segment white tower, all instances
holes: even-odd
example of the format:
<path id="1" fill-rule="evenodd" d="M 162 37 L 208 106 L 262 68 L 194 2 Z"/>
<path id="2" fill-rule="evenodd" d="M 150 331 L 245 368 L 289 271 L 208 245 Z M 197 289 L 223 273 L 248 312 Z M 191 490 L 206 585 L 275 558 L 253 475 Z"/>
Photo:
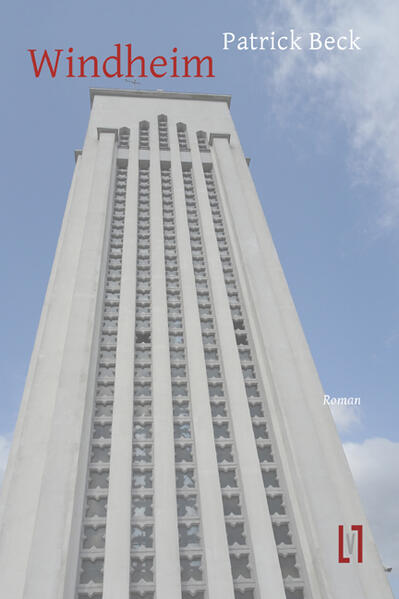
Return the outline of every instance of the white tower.
<path id="1" fill-rule="evenodd" d="M 30 367 L 2 493 L 0 509 L 0 596 L 9 599 L 386 599 L 393 598 L 328 408 L 322 404 L 323 392 L 271 238 L 231 116 L 228 96 L 108 90 L 91 90 L 92 110 L 83 152 L 76 152 L 76 166 Z M 363 525 L 363 561 L 343 548 L 348 563 L 338 563 L 338 526 L 346 533 L 354 526 Z"/>

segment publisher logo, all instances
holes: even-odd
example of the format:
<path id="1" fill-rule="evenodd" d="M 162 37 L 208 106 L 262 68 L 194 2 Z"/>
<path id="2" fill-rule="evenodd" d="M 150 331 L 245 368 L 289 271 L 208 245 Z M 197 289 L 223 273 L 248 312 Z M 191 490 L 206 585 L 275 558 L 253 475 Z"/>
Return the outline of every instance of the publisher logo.
<path id="1" fill-rule="evenodd" d="M 343 525 L 338 525 L 338 563 L 348 563 L 352 562 L 363 563 L 363 525 L 351 525 L 351 532 L 345 533 Z"/>

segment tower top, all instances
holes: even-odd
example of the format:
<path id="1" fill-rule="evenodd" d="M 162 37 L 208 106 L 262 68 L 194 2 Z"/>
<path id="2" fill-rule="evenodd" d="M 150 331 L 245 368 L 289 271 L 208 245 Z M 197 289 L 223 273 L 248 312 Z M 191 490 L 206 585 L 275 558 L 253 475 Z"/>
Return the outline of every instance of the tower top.
<path id="1" fill-rule="evenodd" d="M 173 92 L 157 90 L 116 89 L 104 88 L 90 88 L 90 105 L 92 106 L 95 95 L 110 96 L 135 97 L 148 98 L 180 99 L 185 100 L 198 100 L 203 101 L 226 102 L 230 108 L 231 99 L 230 95 L 209 94 L 197 93 L 193 93 Z"/>

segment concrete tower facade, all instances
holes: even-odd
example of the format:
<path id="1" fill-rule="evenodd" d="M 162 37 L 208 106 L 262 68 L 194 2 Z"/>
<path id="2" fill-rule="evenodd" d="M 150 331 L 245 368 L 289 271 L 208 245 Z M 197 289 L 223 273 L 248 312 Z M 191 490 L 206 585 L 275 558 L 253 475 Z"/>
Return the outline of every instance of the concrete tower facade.
<path id="1" fill-rule="evenodd" d="M 280 265 L 231 116 L 228 96 L 108 90 L 91 90 L 92 110 L 83 150 L 76 153 L 76 165 L 1 496 L 0 515 L 0 596 L 10 599 L 387 599 L 393 598 L 328 408 L 322 404 L 323 392 Z M 363 537 L 357 556 L 338 562 L 338 534 L 362 525 Z"/>

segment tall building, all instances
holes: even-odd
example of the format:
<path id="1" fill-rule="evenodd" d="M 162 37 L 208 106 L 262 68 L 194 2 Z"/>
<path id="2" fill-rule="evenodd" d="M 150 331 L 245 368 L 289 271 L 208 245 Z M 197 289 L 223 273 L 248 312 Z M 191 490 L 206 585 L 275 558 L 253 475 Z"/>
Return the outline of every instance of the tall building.
<path id="1" fill-rule="evenodd" d="M 92 110 L 83 150 L 76 153 L 76 166 L 38 332 L 1 497 L 0 526 L 0 597 L 7 599 L 383 599 L 393 598 L 362 508 L 304 336 L 230 114 L 228 96 L 92 89 Z"/>

